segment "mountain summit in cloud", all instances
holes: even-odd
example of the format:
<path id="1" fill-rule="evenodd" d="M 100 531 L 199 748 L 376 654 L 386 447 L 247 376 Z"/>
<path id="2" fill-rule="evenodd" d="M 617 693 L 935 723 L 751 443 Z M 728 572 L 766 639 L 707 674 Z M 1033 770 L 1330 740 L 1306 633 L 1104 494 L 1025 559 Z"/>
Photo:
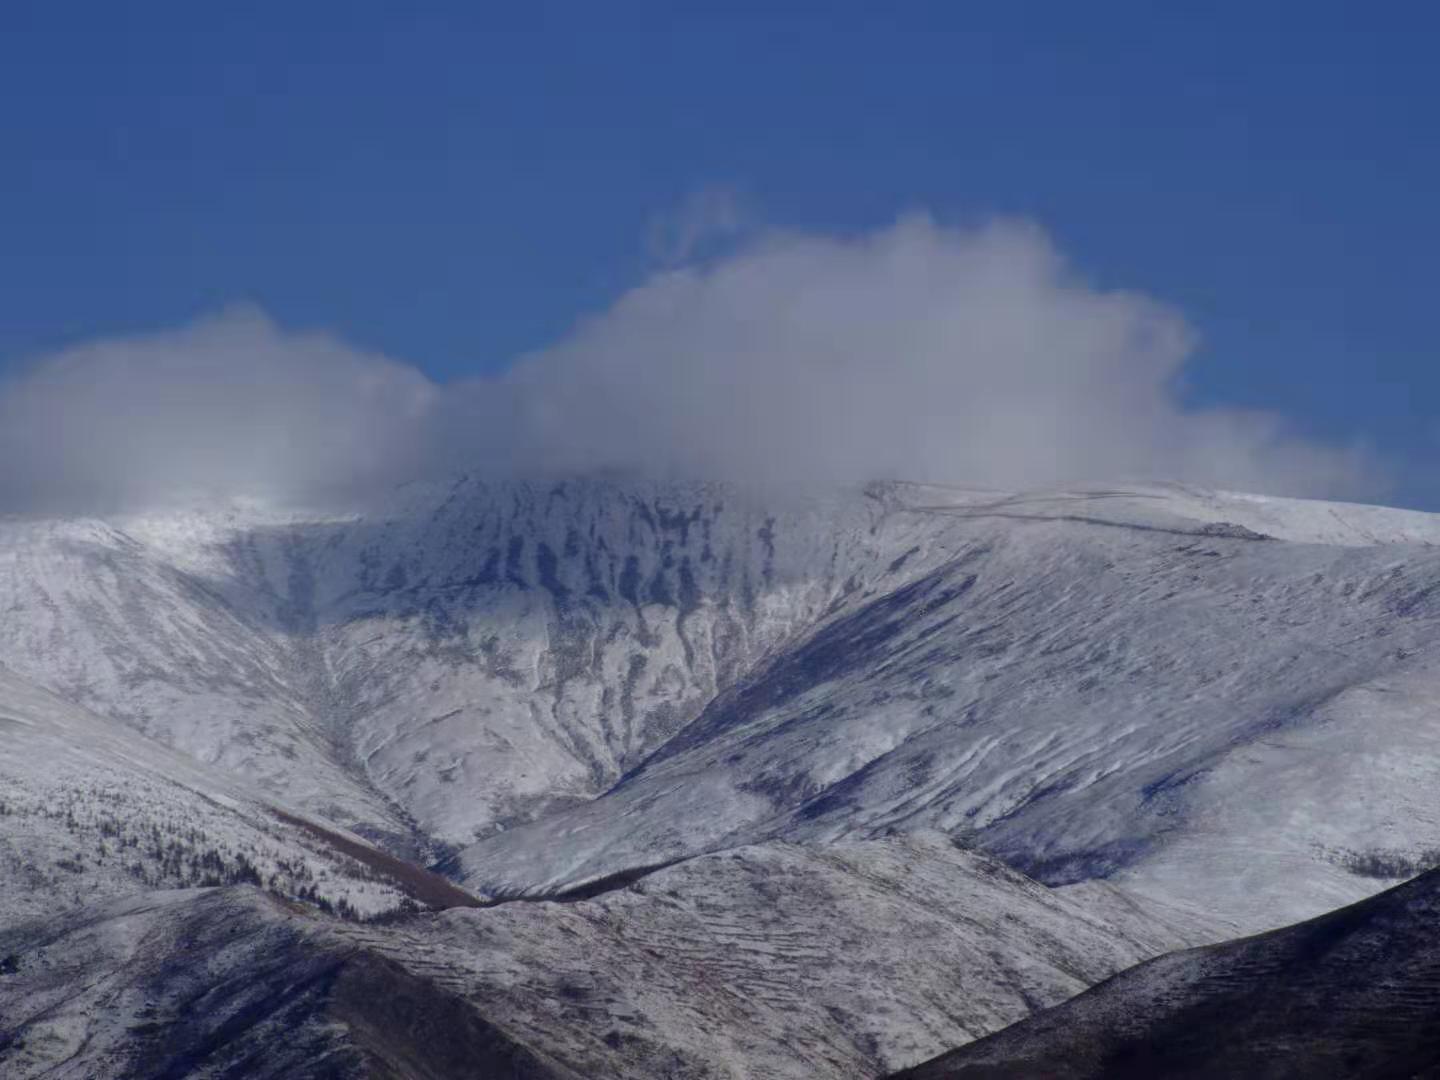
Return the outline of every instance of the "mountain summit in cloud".
<path id="1" fill-rule="evenodd" d="M 1178 389 L 1194 338 L 1180 314 L 1140 294 L 1100 290 L 1072 271 L 1039 227 L 1011 220 L 960 230 L 914 215 L 880 231 L 842 236 L 759 229 L 722 257 L 659 270 L 553 345 L 517 358 L 502 375 L 438 384 L 413 366 L 353 347 L 330 334 L 287 330 L 252 308 L 231 309 L 177 330 L 82 344 L 35 362 L 0 388 L 0 509 L 128 509 L 203 496 L 244 496 L 306 505 L 355 501 L 406 480 L 473 471 L 500 477 L 563 475 L 606 470 L 773 489 L 847 486 L 882 478 L 950 481 L 1017 489 L 1118 477 L 1174 479 L 1227 488 L 1319 496 L 1366 496 L 1384 488 L 1383 470 L 1360 449 L 1306 441 L 1275 414 L 1187 407 Z"/>

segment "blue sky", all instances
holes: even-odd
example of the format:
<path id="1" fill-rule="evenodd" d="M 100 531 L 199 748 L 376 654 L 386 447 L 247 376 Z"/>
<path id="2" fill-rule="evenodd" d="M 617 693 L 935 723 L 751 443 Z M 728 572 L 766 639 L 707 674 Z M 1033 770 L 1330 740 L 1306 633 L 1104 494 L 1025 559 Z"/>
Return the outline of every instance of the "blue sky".
<path id="1" fill-rule="evenodd" d="M 1420 4 L 633 4 L 299 4 L 21 3 L 4 4 L 0 35 L 0 366 L 92 337 L 174 326 L 237 299 L 255 302 L 286 326 L 327 326 L 357 345 L 407 360 L 438 379 L 502 369 L 516 354 L 548 344 L 647 275 L 646 229 L 696 190 L 727 184 L 767 223 L 827 232 L 880 229 L 914 207 L 962 224 L 999 213 L 1034 218 L 1093 283 L 1141 291 L 1178 307 L 1202 337 L 1185 377 L 1188 401 L 1278 410 L 1317 439 L 1370 441 L 1396 464 L 1396 500 L 1440 507 L 1428 475 L 1440 441 L 1430 405 L 1440 388 L 1432 328 L 1433 254 L 1440 246 L 1440 144 L 1433 132 L 1440 87 L 1433 47 L 1440 17 Z"/>

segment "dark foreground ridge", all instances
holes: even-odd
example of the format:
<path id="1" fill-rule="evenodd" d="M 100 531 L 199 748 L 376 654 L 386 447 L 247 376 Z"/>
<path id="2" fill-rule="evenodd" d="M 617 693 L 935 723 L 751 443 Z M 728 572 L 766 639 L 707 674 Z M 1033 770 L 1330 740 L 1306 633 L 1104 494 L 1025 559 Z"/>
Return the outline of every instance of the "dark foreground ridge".
<path id="1" fill-rule="evenodd" d="M 1325 1078 L 1329 1080 L 1440 1077 L 1440 872 L 1436 870 L 1357 904 L 1284 929 L 1215 946 L 1174 953 L 1133 967 L 1071 1000 L 895 1076 L 891 1080 L 1162 1080 L 1166 1078 Z"/>

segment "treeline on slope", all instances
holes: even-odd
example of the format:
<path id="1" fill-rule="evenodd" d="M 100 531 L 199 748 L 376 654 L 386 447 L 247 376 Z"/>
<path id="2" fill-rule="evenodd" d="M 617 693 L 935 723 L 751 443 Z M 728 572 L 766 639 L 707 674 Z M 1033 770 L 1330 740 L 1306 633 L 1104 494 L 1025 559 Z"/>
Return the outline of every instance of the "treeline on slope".
<path id="1" fill-rule="evenodd" d="M 283 899 L 303 902 L 329 915 L 352 921 L 387 921 L 433 907 L 457 906 L 454 897 L 444 904 L 434 889 L 416 889 L 403 872 L 418 870 L 396 859 L 371 860 L 359 857 L 371 850 L 357 843 L 335 844 L 333 834 L 288 815 L 279 815 L 283 823 L 307 826 L 306 834 L 322 842 L 318 859 L 291 840 L 258 828 L 260 843 L 237 831 L 225 836 L 163 806 L 150 805 L 150 818 L 137 821 L 131 801 L 105 789 L 65 787 L 51 791 L 49 799 L 25 798 L 25 792 L 11 792 L 0 800 L 0 819 L 30 820 L 62 831 L 69 844 L 26 844 L 0 861 L 11 880 L 54 890 L 59 897 L 73 881 L 82 900 L 87 875 L 126 876 L 149 890 L 250 884 Z M 395 895 L 380 911 L 365 911 L 346 894 L 368 886 Z M 452 891 L 473 904 L 475 900 L 452 886 Z"/>

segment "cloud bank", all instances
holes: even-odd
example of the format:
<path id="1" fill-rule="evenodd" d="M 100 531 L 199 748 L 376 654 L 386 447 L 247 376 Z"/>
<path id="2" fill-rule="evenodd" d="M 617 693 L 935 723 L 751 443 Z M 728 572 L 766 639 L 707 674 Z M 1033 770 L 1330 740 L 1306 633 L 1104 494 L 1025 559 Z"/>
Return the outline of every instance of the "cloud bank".
<path id="1" fill-rule="evenodd" d="M 1020 488 L 1127 479 L 1173 479 L 1219 487 L 1314 496 L 1365 497 L 1382 490 L 1383 476 L 1364 452 L 1299 439 L 1274 414 L 1184 407 L 1176 388 L 1194 340 L 1180 314 L 1139 294 L 1096 290 L 1073 273 L 1041 230 L 1024 222 L 999 222 L 964 231 L 912 216 L 881 232 L 845 237 L 763 231 L 723 258 L 662 269 L 553 346 L 519 358 L 502 377 L 437 385 L 413 366 L 353 348 L 329 334 L 288 332 L 253 309 L 232 310 L 175 331 L 89 344 L 38 361 L 0 387 L 0 507 L 7 509 L 117 509 L 220 494 L 300 503 L 354 500 L 406 480 L 476 469 L 503 475 L 623 470 L 778 487 L 848 484 L 889 477 Z"/>

